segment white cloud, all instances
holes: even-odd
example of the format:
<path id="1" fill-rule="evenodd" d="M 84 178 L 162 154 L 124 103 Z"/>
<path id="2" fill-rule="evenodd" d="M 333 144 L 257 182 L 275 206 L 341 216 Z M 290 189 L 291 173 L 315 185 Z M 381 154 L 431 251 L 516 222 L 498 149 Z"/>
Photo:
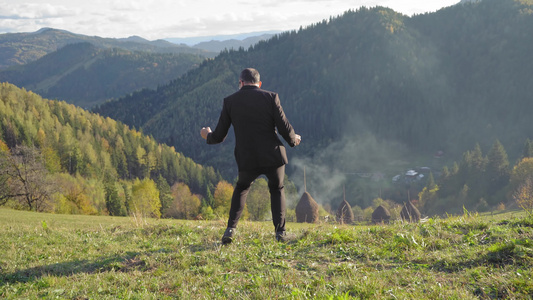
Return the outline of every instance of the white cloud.
<path id="1" fill-rule="evenodd" d="M 1 3 L 9 0 L 0 0 L 0 29 L 6 32 L 22 32 L 35 31 L 43 27 L 50 27 L 67 30 L 76 33 L 109 37 L 123 37 L 138 35 L 148 39 L 154 39 L 172 37 L 185 37 L 240 33 L 257 31 L 298 29 L 341 14 L 349 9 L 354 9 L 362 6 L 373 7 L 377 5 L 389 7 L 406 14 L 421 13 L 427 11 L 433 11 L 456 3 L 460 0 L 427 0 L 423 1 L 395 0 L 297 0 L 293 1 L 279 0 L 266 0 L 262 2 L 206 0 L 97 0 L 90 1 L 82 0 L 33 0 L 29 1 L 19 0 L 15 3 Z"/>
<path id="2" fill-rule="evenodd" d="M 110 2 L 110 6 L 113 10 L 126 11 L 139 11 L 145 8 L 147 8 L 142 4 L 151 3 L 154 1 L 143 1 L 135 0 L 137 1 L 129 0 L 116 0 Z"/>
<path id="3" fill-rule="evenodd" d="M 18 4 L 1 4 L 0 9 L 0 17 L 7 19 L 37 19 L 60 18 L 75 15 L 75 10 L 69 9 L 63 6 L 59 5 L 57 6 L 46 3 L 45 4 L 29 3 L 22 3 Z"/>

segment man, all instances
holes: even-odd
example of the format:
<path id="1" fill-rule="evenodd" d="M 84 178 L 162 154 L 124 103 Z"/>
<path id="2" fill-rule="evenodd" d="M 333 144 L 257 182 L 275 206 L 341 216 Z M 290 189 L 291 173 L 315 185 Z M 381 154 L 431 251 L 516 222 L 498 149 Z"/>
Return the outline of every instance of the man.
<path id="1" fill-rule="evenodd" d="M 243 211 L 248 193 L 252 182 L 259 176 L 263 174 L 267 177 L 271 200 L 271 208 L 277 241 L 286 241 L 285 224 L 285 205 L 284 184 L 285 166 L 288 162 L 286 151 L 276 132 L 275 128 L 291 147 L 298 146 L 302 138 L 297 135 L 286 117 L 279 100 L 278 94 L 261 89 L 260 73 L 252 68 L 247 68 L 241 72 L 239 80 L 239 91 L 225 98 L 217 126 L 213 132 L 208 126 L 201 129 L 201 136 L 206 140 L 207 144 L 216 144 L 224 141 L 232 124 L 234 128 L 236 143 L 234 153 L 238 168 L 238 180 L 232 196 L 231 204 L 227 228 L 222 238 L 222 244 L 228 244 L 232 242 L 236 231 L 235 229 Z"/>

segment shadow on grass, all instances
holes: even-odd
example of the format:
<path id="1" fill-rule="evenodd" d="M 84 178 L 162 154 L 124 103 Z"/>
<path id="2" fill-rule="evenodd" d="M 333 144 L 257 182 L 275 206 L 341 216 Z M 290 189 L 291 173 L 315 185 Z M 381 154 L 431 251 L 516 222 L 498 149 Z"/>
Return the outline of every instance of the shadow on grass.
<path id="1" fill-rule="evenodd" d="M 0 287 L 10 283 L 25 283 L 35 281 L 44 276 L 50 275 L 53 276 L 70 276 L 76 274 L 83 273 L 90 274 L 104 272 L 114 270 L 124 272 L 134 269 L 142 268 L 147 264 L 143 260 L 139 258 L 140 252 L 129 252 L 123 255 L 115 255 L 92 260 L 78 260 L 34 267 L 16 271 L 12 273 L 4 274 L 0 274 Z"/>
<path id="2" fill-rule="evenodd" d="M 529 267 L 533 259 L 533 245 L 529 239 L 519 239 L 517 240 L 495 244 L 488 249 L 487 253 L 480 253 L 478 257 L 474 259 L 461 258 L 456 261 L 440 260 L 431 265 L 432 268 L 445 272 L 451 273 L 481 266 L 492 266 L 498 268 L 508 265 L 514 265 L 518 267 Z"/>

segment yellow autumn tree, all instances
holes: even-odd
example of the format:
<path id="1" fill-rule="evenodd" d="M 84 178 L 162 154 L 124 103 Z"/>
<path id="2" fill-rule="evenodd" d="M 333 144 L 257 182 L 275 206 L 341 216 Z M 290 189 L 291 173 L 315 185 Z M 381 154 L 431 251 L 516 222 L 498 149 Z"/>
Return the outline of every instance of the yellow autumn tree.
<path id="1" fill-rule="evenodd" d="M 513 195 L 514 200 L 516 201 L 517 205 L 526 211 L 530 216 L 533 215 L 533 176 L 530 176 L 518 186 Z"/>
<path id="2" fill-rule="evenodd" d="M 516 164 L 511 172 L 510 183 L 511 190 L 515 189 L 524 181 L 530 176 L 533 176 L 533 157 L 526 157 L 521 160 L 518 164 Z"/>
<path id="3" fill-rule="evenodd" d="M 510 185 L 511 195 L 512 199 L 523 209 L 530 214 L 533 214 L 533 157 L 526 157 L 521 160 L 513 169 L 511 173 Z"/>
<path id="4" fill-rule="evenodd" d="M 267 215 L 270 211 L 270 194 L 268 186 L 268 182 L 263 178 L 259 178 L 253 183 L 248 195 L 247 202 L 246 206 L 249 213 L 249 218 L 254 221 L 263 221 Z"/>
<path id="5" fill-rule="evenodd" d="M 228 215 L 230 208 L 232 195 L 234 190 L 232 185 L 225 181 L 220 181 L 217 185 L 213 196 L 214 202 L 214 213 L 219 217 L 225 217 Z"/>
<path id="6" fill-rule="evenodd" d="M 0 138 L 0 151 L 7 152 L 9 151 L 9 149 L 7 145 L 2 141 L 1 136 Z"/>
<path id="7" fill-rule="evenodd" d="M 418 205 L 421 210 L 423 210 L 428 207 L 427 206 L 432 204 L 438 200 L 438 194 L 437 194 L 439 189 L 437 185 L 435 185 L 432 187 L 425 186 L 422 190 L 418 195 Z"/>
<path id="8" fill-rule="evenodd" d="M 134 212 L 143 216 L 158 218 L 162 215 L 160 211 L 161 205 L 159 197 L 159 190 L 158 190 L 155 182 L 149 178 L 146 178 L 142 180 L 136 179 L 132 186 L 132 207 L 130 209 Z"/>

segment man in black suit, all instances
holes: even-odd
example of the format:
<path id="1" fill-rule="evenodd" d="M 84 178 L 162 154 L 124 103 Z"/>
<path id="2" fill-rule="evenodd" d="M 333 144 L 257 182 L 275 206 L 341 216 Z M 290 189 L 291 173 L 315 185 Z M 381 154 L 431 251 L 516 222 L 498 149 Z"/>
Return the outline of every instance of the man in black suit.
<path id="1" fill-rule="evenodd" d="M 251 185 L 256 178 L 263 174 L 267 177 L 271 200 L 271 208 L 277 241 L 282 241 L 286 240 L 285 227 L 285 205 L 284 184 L 285 166 L 288 162 L 285 148 L 278 136 L 277 131 L 291 147 L 298 146 L 302 138 L 297 135 L 286 117 L 279 100 L 278 94 L 261 89 L 262 84 L 258 71 L 252 68 L 242 70 L 239 80 L 239 91 L 225 98 L 217 126 L 213 132 L 208 126 L 201 129 L 201 136 L 210 144 L 215 144 L 223 142 L 232 124 L 234 128 L 236 143 L 234 153 L 238 168 L 238 180 L 232 196 L 229 218 L 227 228 L 222 238 L 222 244 L 231 244 L 235 234 L 235 229 L 243 211 L 247 195 Z"/>

